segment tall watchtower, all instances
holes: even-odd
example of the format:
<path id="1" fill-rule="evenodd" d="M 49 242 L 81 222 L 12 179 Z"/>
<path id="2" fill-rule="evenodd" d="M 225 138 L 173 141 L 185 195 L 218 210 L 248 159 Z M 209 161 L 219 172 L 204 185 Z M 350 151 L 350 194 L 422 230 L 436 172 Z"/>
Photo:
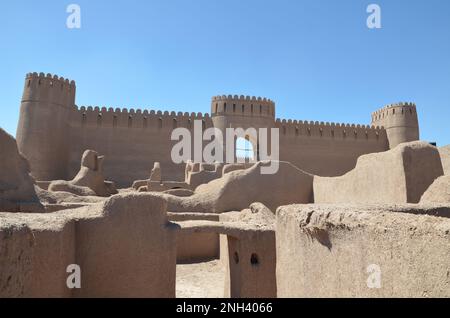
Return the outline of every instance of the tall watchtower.
<path id="1" fill-rule="evenodd" d="M 399 103 L 395 104 L 389 105 L 377 111 L 372 114 L 372 125 L 377 126 L 383 126 L 386 131 L 390 149 L 391 149 L 402 143 L 419 140 L 419 127 L 416 106 L 414 103 Z"/>
<path id="2" fill-rule="evenodd" d="M 67 178 L 67 171 L 70 141 L 69 120 L 70 111 L 75 105 L 75 99 L 76 87 L 75 82 L 49 74 L 39 73 L 29 73 L 26 77 L 24 90 L 21 104 L 19 121 L 17 131 L 17 141 L 20 152 L 29 160 L 33 176 L 38 180 L 50 180 Z"/>
<path id="3" fill-rule="evenodd" d="M 213 96 L 211 103 L 211 114 L 214 127 L 220 129 L 225 137 L 226 135 L 226 128 L 241 128 L 245 130 L 252 128 L 258 130 L 261 128 L 267 128 L 269 129 L 275 127 L 275 103 L 269 99 L 265 98 L 257 97 L 230 95 L 226 96 Z M 248 140 L 252 143 L 254 150 L 258 153 L 259 146 L 257 141 L 248 136 Z M 226 153 L 226 144 L 224 148 Z M 270 140 L 268 142 L 270 145 Z"/>

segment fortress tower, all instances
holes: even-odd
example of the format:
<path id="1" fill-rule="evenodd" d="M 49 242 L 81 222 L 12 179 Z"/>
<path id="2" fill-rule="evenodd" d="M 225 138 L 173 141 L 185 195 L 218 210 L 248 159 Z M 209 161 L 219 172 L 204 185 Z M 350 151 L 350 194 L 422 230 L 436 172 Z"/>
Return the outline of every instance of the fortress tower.
<path id="1" fill-rule="evenodd" d="M 415 104 L 411 103 L 399 103 L 395 104 L 389 105 L 377 111 L 372 114 L 372 125 L 384 127 L 386 131 L 390 149 L 391 149 L 402 143 L 419 140 L 419 129 L 418 118 Z"/>
<path id="2" fill-rule="evenodd" d="M 75 93 L 76 89 L 74 81 L 69 82 L 69 80 L 48 74 L 40 73 L 31 73 L 26 76 L 24 91 L 21 104 L 20 115 L 17 132 L 17 141 L 20 152 L 27 158 L 30 164 L 33 176 L 38 180 L 47 180 L 65 178 L 67 177 L 67 168 L 70 143 L 70 138 L 68 122 L 71 110 L 75 104 Z"/>
<path id="3" fill-rule="evenodd" d="M 225 137 L 226 128 L 241 128 L 245 130 L 252 128 L 258 129 L 263 128 L 270 128 L 275 127 L 275 103 L 269 99 L 258 97 L 227 95 L 213 97 L 211 103 L 211 114 L 214 127 L 220 129 Z M 256 141 L 249 138 L 254 150 L 258 153 L 259 146 Z"/>

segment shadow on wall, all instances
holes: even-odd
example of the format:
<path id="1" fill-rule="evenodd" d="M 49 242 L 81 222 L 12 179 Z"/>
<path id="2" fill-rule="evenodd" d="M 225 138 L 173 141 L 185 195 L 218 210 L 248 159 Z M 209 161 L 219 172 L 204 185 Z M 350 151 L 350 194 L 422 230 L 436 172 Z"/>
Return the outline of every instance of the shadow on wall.
<path id="1" fill-rule="evenodd" d="M 401 144 L 392 150 L 380 153 L 365 155 L 359 158 L 355 169 L 340 177 L 329 178 L 314 176 L 314 193 L 315 203 L 335 203 L 368 204 L 378 203 L 382 204 L 397 203 L 418 203 L 424 193 L 437 178 L 443 175 L 443 171 L 440 156 L 437 148 L 425 142 L 413 142 Z"/>
<path id="2" fill-rule="evenodd" d="M 0 297 L 175 297 L 176 249 L 176 233 L 178 226 L 167 221 L 165 201 L 147 194 L 128 194 L 114 196 L 103 204 L 98 204 L 88 207 L 48 214 L 0 214 L 0 265 Z M 69 289 L 66 284 L 67 276 L 66 268 L 71 264 L 78 264 L 82 270 L 81 289 Z M 5 270 L 10 271 L 7 278 Z"/>
<path id="3" fill-rule="evenodd" d="M 279 208 L 277 212 L 276 237 L 277 262 L 276 269 L 278 297 L 322 298 L 337 297 L 379 297 L 384 298 L 423 297 L 450 297 L 448 266 L 450 262 L 450 206 L 442 207 L 443 212 L 436 217 L 436 206 L 402 205 L 389 206 L 383 205 L 368 206 L 360 205 L 292 205 Z M 329 240 L 329 244 L 311 239 L 311 233 L 325 233 Z"/>
<path id="4" fill-rule="evenodd" d="M 30 170 L 27 160 L 19 153 L 15 139 L 10 135 L 0 128 L 0 166 L 0 211 L 19 212 L 44 212 L 44 208 L 40 202 L 34 187 L 34 181 L 30 174 Z"/>
<path id="5" fill-rule="evenodd" d="M 176 261 L 177 257 L 177 235 L 194 233 L 220 233 L 229 236 L 228 247 L 231 255 L 238 254 L 242 261 L 236 263 L 234 258 L 229 261 L 229 281 L 226 293 L 232 297 L 276 297 L 275 264 L 275 246 L 274 215 L 270 224 L 263 226 L 254 222 L 246 223 L 239 222 L 195 221 L 180 222 L 180 225 L 168 221 L 166 210 L 167 204 L 164 200 L 151 194 L 120 194 L 112 197 L 103 203 L 77 209 L 47 214 L 18 214 L 0 213 L 0 297 L 132 297 L 171 298 L 175 296 Z M 81 268 L 80 289 L 69 289 L 67 283 L 69 274 L 67 270 L 73 263 Z M 267 207 L 253 205 L 251 213 L 268 212 Z"/>

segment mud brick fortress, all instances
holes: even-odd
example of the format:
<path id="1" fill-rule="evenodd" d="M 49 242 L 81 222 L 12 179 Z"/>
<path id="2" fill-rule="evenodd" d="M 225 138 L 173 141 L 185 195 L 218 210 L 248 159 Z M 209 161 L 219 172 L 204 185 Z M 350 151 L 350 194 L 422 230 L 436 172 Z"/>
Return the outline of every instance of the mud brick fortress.
<path id="1" fill-rule="evenodd" d="M 26 76 L 16 139 L 0 129 L 0 297 L 230 297 L 235 298 L 314 297 L 450 297 L 450 145 L 439 148 L 419 139 L 419 124 L 415 105 L 410 103 L 391 105 L 372 113 L 371 126 L 275 119 L 275 102 L 262 98 L 230 96 L 212 97 L 210 115 L 98 107 L 79 107 L 75 105 L 76 87 L 74 82 L 55 76 L 33 73 Z M 171 161 L 171 132 L 178 127 L 193 129 L 195 119 L 201 121 L 202 128 L 280 128 L 280 160 L 260 160 L 258 143 L 250 139 L 259 160 L 249 163 L 208 163 L 191 161 L 178 165 Z M 276 162 L 280 168 L 273 174 L 264 174 L 260 171 Z"/>
<path id="2" fill-rule="evenodd" d="M 75 103 L 76 93 L 76 82 L 46 74 L 29 73 L 26 77 L 17 135 L 19 150 L 28 158 L 33 176 L 38 180 L 71 179 L 77 173 L 81 156 L 86 149 L 93 149 L 107 157 L 104 168 L 105 173 L 121 187 L 130 186 L 132 182 L 146 176 L 155 162 L 160 162 L 164 168 L 164 177 L 168 180 L 182 180 L 184 176 L 184 166 L 174 164 L 170 156 L 173 145 L 170 136 L 174 128 L 181 127 L 192 129 L 194 120 L 202 120 L 204 128 L 215 127 L 221 129 L 225 135 L 225 128 L 280 128 L 280 160 L 289 162 L 311 173 L 323 176 L 335 176 L 344 174 L 354 168 L 358 157 L 362 155 L 391 149 L 401 143 L 419 139 L 419 127 L 415 105 L 407 103 L 388 106 L 372 114 L 372 125 L 342 124 L 275 119 L 275 103 L 267 99 L 240 96 L 213 96 L 211 103 L 211 114 L 182 113 L 87 106 L 78 107 Z M 258 149 L 259 145 L 255 144 L 254 149 Z"/>

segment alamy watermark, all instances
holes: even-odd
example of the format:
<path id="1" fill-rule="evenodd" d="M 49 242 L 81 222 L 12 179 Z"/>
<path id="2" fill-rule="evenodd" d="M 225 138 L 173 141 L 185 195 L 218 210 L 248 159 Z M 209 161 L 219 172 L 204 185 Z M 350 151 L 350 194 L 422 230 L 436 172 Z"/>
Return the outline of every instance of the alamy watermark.
<path id="1" fill-rule="evenodd" d="M 71 4 L 67 6 L 66 11 L 69 15 L 66 20 L 66 24 L 67 28 L 72 29 L 81 29 L 81 9 L 80 5 L 76 4 Z M 369 29 L 381 29 L 382 26 L 381 21 L 381 9 L 380 5 L 376 4 L 371 4 L 367 6 L 366 12 L 370 14 L 367 18 L 366 24 Z"/>
<path id="2" fill-rule="evenodd" d="M 79 265 L 75 264 L 70 264 L 72 265 L 67 266 L 66 272 L 70 274 L 68 276 L 67 278 L 66 283 L 67 288 L 72 289 L 80 289 L 81 287 L 81 269 Z"/>
<path id="3" fill-rule="evenodd" d="M 369 13 L 370 14 L 367 19 L 366 23 L 368 28 L 371 29 L 381 29 L 382 26 L 381 21 L 381 7 L 377 4 L 370 4 L 367 8 L 367 13 Z"/>
<path id="4" fill-rule="evenodd" d="M 172 161 L 177 164 L 186 163 L 192 160 L 195 162 L 202 162 L 210 164 L 219 163 L 245 163 L 248 159 L 250 162 L 263 161 L 270 161 L 269 165 L 261 166 L 261 174 L 277 174 L 279 167 L 279 128 L 270 128 L 270 140 L 269 138 L 269 128 L 249 128 L 245 130 L 242 128 L 225 128 L 225 137 L 221 129 L 215 128 L 209 128 L 203 131 L 203 122 L 200 120 L 194 120 L 193 137 L 190 130 L 186 128 L 177 128 L 172 131 L 171 138 L 172 141 L 179 141 L 173 147 L 171 153 Z M 252 143 L 256 149 L 257 154 L 251 158 L 247 158 L 236 156 L 236 138 L 244 138 Z M 204 141 L 210 142 L 203 148 Z"/>
<path id="5" fill-rule="evenodd" d="M 381 267 L 376 264 L 372 264 L 368 266 L 366 271 L 369 275 L 367 279 L 367 287 L 370 289 L 379 289 L 382 287 L 381 282 Z"/>
<path id="6" fill-rule="evenodd" d="M 81 9 L 79 5 L 77 4 L 71 4 L 67 6 L 66 11 L 70 15 L 67 17 L 66 24 L 67 28 L 72 29 L 80 29 L 81 27 Z"/>

